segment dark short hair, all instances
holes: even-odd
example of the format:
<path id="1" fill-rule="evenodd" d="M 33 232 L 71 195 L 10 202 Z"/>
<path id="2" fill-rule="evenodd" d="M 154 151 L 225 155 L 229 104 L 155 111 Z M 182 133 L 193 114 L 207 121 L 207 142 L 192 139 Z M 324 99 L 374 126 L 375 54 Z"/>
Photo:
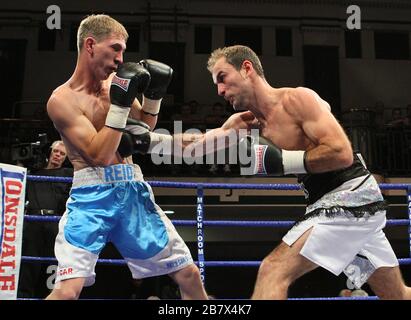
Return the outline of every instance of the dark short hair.
<path id="1" fill-rule="evenodd" d="M 207 63 L 207 68 L 211 73 L 211 71 L 215 64 L 221 57 L 225 57 L 227 62 L 232 65 L 236 70 L 240 70 L 244 61 L 248 60 L 252 63 L 254 68 L 256 72 L 260 77 L 265 78 L 263 68 L 260 60 L 255 52 L 250 48 L 246 46 L 242 45 L 236 45 L 232 46 L 220 48 L 213 51 L 210 56 Z"/>

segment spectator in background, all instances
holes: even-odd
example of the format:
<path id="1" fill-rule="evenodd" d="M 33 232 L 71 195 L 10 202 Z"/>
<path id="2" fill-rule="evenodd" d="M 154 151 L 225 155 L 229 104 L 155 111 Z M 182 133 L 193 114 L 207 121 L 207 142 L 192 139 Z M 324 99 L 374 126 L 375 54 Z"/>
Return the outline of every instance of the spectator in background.
<path id="1" fill-rule="evenodd" d="M 27 204 L 26 211 L 26 215 L 51 216 L 61 216 L 64 212 L 66 203 L 71 185 L 70 183 L 56 182 L 40 182 L 28 180 L 27 184 L 26 197 Z M 22 255 L 26 256 L 47 257 L 54 257 L 54 244 L 56 236 L 58 232 L 58 223 L 54 222 L 38 221 L 25 221 L 23 227 L 23 234 Z M 46 265 L 23 262 L 21 266 L 18 293 L 19 298 L 32 298 L 45 296 L 48 293 L 46 285 Z M 73 168 L 63 167 L 67 155 L 64 143 L 60 140 L 53 142 L 51 146 L 46 167 L 32 172 L 32 174 L 44 176 L 73 177 Z"/>
<path id="2" fill-rule="evenodd" d="M 408 127 L 411 127 L 411 104 L 408 104 L 406 108 L 406 115 L 404 119 L 404 125 Z"/>
<path id="3" fill-rule="evenodd" d="M 375 110 L 374 117 L 374 124 L 376 127 L 377 128 L 381 128 L 385 125 L 385 121 L 384 114 L 385 106 L 383 102 L 381 101 L 377 101 L 375 105 L 374 112 Z"/>
<path id="4" fill-rule="evenodd" d="M 214 163 L 209 166 L 208 172 L 212 174 L 213 175 L 219 175 L 221 172 L 223 175 L 227 175 L 232 173 L 231 165 L 230 163 L 220 164 Z M 227 148 L 226 157 L 225 159 L 227 163 L 229 160 L 229 152 Z"/>
<path id="5" fill-rule="evenodd" d="M 191 107 L 186 103 L 185 103 L 180 106 L 180 112 L 173 115 L 172 120 L 177 121 L 181 121 L 185 123 L 186 122 L 191 123 L 192 119 L 193 121 L 193 116 L 194 116 L 191 111 Z"/>
<path id="6" fill-rule="evenodd" d="M 193 128 L 205 129 L 203 126 L 203 122 L 204 122 L 201 116 L 197 113 L 195 108 L 191 106 L 190 105 L 189 103 L 185 103 L 181 105 L 180 109 L 180 113 L 175 114 L 172 118 L 173 121 L 182 121 L 183 129 L 183 131 Z"/>
<path id="7" fill-rule="evenodd" d="M 352 293 L 353 292 L 349 289 L 345 288 L 346 289 L 342 289 L 339 293 L 339 297 L 351 297 Z"/>
<path id="8" fill-rule="evenodd" d="M 342 289 L 339 294 L 339 297 L 364 297 L 369 296 L 369 295 L 366 291 L 362 289 L 358 289 L 352 290 L 345 288 L 347 289 Z"/>
<path id="9" fill-rule="evenodd" d="M 199 104 L 194 100 L 190 101 L 190 102 L 182 104 L 180 108 L 180 113 L 175 114 L 172 118 L 173 121 L 181 121 L 182 128 L 183 132 L 190 129 L 197 129 L 203 132 L 205 129 L 204 120 L 197 112 L 197 108 L 196 104 Z M 170 172 L 172 176 L 180 175 L 180 174 L 188 176 L 194 176 L 199 174 L 203 166 L 198 164 L 187 165 L 183 160 L 181 164 L 178 164 L 178 161 L 174 161 L 170 166 L 171 167 Z M 172 125 L 173 129 L 177 126 Z"/>
<path id="10" fill-rule="evenodd" d="M 225 109 L 222 103 L 218 102 L 217 102 L 213 104 L 211 109 L 205 120 L 206 121 L 207 129 L 210 129 L 220 127 L 226 120 L 229 116 L 230 115 L 225 112 Z"/>
<path id="11" fill-rule="evenodd" d="M 391 119 L 387 124 L 387 126 L 396 127 L 401 127 L 405 125 L 405 120 L 406 118 L 402 116 L 402 112 L 401 108 L 393 108 L 392 111 L 391 115 Z"/>
<path id="12" fill-rule="evenodd" d="M 208 129 L 213 129 L 222 126 L 225 121 L 231 114 L 227 113 L 223 104 L 219 102 L 215 102 L 212 107 L 205 119 L 206 124 Z M 231 165 L 229 163 L 229 151 L 228 148 L 225 156 L 226 164 L 220 164 L 214 163 L 209 166 L 208 172 L 214 175 L 218 175 L 219 173 L 223 173 L 223 175 L 230 174 L 232 171 Z"/>
<path id="13" fill-rule="evenodd" d="M 199 102 L 196 100 L 190 100 L 188 103 L 188 104 L 190 107 L 192 113 L 195 114 L 199 114 L 200 108 L 199 109 L 200 105 Z"/>
<path id="14" fill-rule="evenodd" d="M 364 290 L 360 289 L 355 289 L 357 290 L 353 290 L 351 294 L 351 297 L 366 297 L 370 295 Z"/>
<path id="15" fill-rule="evenodd" d="M 408 172 L 408 158 L 405 152 L 408 152 L 409 144 L 405 131 L 408 127 L 409 121 L 407 117 L 402 115 L 402 109 L 397 107 L 397 108 L 392 109 L 392 113 L 391 120 L 386 124 L 388 142 L 386 147 L 383 142 L 381 146 L 387 160 L 388 170 L 404 172 Z"/>

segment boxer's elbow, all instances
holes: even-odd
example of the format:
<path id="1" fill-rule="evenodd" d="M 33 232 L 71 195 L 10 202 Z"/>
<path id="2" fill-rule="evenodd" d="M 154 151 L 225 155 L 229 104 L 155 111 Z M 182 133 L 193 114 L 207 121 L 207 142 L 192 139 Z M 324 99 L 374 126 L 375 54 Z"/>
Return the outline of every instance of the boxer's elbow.
<path id="1" fill-rule="evenodd" d="M 343 147 L 345 148 L 341 148 L 340 152 L 338 154 L 338 160 L 341 166 L 341 167 L 345 168 L 350 167 L 353 163 L 353 153 L 351 147 Z"/>
<path id="2" fill-rule="evenodd" d="M 350 167 L 353 163 L 353 154 L 352 153 L 342 156 L 341 162 L 343 167 L 345 168 Z"/>

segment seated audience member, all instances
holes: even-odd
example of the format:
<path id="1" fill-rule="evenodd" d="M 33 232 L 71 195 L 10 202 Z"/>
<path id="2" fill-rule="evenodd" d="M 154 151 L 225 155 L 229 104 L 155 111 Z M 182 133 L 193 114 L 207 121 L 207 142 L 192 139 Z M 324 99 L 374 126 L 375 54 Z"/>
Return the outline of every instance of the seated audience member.
<path id="1" fill-rule="evenodd" d="M 355 289 L 357 290 L 353 290 L 351 294 L 351 297 L 366 297 L 370 295 L 364 290 L 360 289 Z"/>
<path id="2" fill-rule="evenodd" d="M 188 103 L 183 103 L 180 108 L 180 112 L 171 117 L 173 121 L 180 121 L 182 122 L 183 130 L 184 131 L 189 129 L 196 128 L 201 129 L 199 130 L 205 129 L 204 124 L 204 122 L 202 118 Z"/>
<path id="3" fill-rule="evenodd" d="M 374 114 L 374 124 L 376 128 L 382 128 L 385 124 L 385 119 L 384 114 L 385 106 L 383 102 L 382 101 L 378 101 L 375 103 Z"/>
<path id="4" fill-rule="evenodd" d="M 406 116 L 404 118 L 404 125 L 408 127 L 411 127 L 411 104 L 408 104 L 406 110 Z"/>
<path id="5" fill-rule="evenodd" d="M 394 108 L 393 110 L 392 108 L 391 119 L 387 124 L 387 126 L 394 127 L 401 127 L 405 125 L 406 125 L 406 118 L 402 116 L 401 108 Z"/>
<path id="6" fill-rule="evenodd" d="M 219 102 L 215 102 L 217 103 L 214 103 L 205 120 L 207 125 L 207 129 L 210 129 L 220 127 L 226 120 L 228 116 L 229 115 L 225 112 L 223 104 Z"/>
<path id="7" fill-rule="evenodd" d="M 65 209 L 65 204 L 69 195 L 71 183 L 55 182 L 41 182 L 28 180 L 26 191 L 26 214 L 30 215 L 49 216 L 62 215 Z M 54 246 L 55 238 L 58 232 L 58 222 L 34 221 L 25 221 L 23 227 L 23 233 L 22 256 L 50 257 L 54 257 Z M 23 262 L 20 269 L 20 274 L 18 290 L 18 297 L 23 298 L 36 298 L 43 297 L 48 291 L 46 278 L 52 274 L 46 272 L 46 264 Z M 30 172 L 34 175 L 46 176 L 69 177 L 73 176 L 73 168 L 63 167 L 66 157 L 66 149 L 64 143 L 60 140 L 53 142 L 50 148 L 50 153 L 46 167 Z"/>
<path id="8" fill-rule="evenodd" d="M 353 292 L 349 289 L 345 288 L 346 289 L 342 289 L 339 293 L 339 297 L 351 297 L 352 293 Z"/>

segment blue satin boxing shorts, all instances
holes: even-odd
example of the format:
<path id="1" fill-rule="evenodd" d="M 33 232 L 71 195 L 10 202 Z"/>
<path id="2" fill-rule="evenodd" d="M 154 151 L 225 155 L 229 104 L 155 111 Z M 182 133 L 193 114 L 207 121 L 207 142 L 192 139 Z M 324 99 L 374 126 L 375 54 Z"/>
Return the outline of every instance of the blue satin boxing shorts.
<path id="1" fill-rule="evenodd" d="M 62 280 L 81 277 L 86 278 L 85 287 L 93 284 L 95 280 L 95 266 L 99 255 L 107 242 L 112 242 L 123 256 L 131 271 L 133 278 L 137 279 L 170 273 L 181 269 L 194 262 L 188 248 L 168 218 L 155 202 L 151 187 L 144 180 L 139 166 L 131 164 L 121 164 L 105 167 L 89 167 L 75 172 L 71 192 L 66 206 L 66 210 L 59 223 L 59 232 L 56 239 L 55 252 L 58 263 L 56 283 Z"/>

